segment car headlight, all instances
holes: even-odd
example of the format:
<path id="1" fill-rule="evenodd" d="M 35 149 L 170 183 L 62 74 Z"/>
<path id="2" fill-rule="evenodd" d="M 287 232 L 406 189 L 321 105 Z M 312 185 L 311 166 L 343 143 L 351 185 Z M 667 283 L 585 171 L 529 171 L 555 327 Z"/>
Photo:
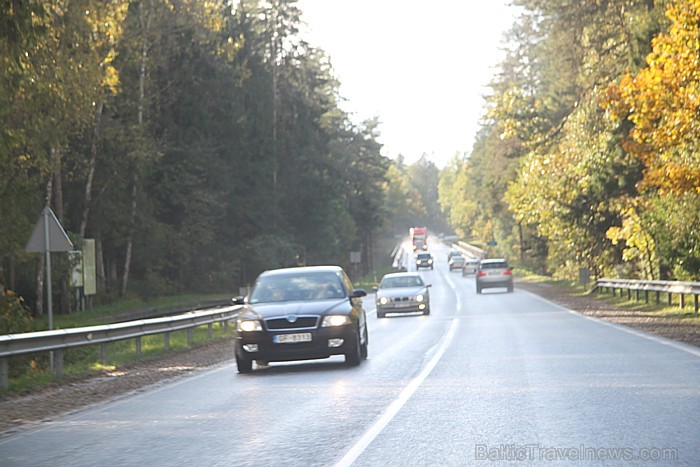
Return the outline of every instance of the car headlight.
<path id="1" fill-rule="evenodd" d="M 417 294 L 415 298 L 417 302 L 422 302 L 424 299 L 425 298 L 423 294 Z"/>
<path id="2" fill-rule="evenodd" d="M 433 260 L 431 259 L 427 261 L 429 262 L 427 263 L 432 264 L 433 262 Z"/>
<path id="3" fill-rule="evenodd" d="M 416 260 L 416 264 L 420 264 L 421 261 L 420 260 Z"/>
<path id="4" fill-rule="evenodd" d="M 385 304 L 389 303 L 389 299 L 386 297 L 382 297 L 377 301 L 382 305 L 387 305 Z"/>
<path id="5" fill-rule="evenodd" d="M 351 322 L 349 317 L 344 315 L 329 315 L 325 316 L 322 322 L 322 327 L 332 327 L 346 325 Z"/>
<path id="6" fill-rule="evenodd" d="M 262 331 L 262 325 L 260 321 L 255 319 L 243 319 L 238 321 L 237 326 L 238 331 L 248 332 L 257 331 Z"/>

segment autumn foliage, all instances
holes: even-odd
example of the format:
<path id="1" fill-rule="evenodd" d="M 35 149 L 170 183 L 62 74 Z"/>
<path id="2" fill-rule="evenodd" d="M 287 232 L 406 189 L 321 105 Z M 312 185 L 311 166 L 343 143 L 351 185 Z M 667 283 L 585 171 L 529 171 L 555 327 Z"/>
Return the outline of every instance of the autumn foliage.
<path id="1" fill-rule="evenodd" d="M 666 12 L 671 24 L 668 33 L 659 34 L 653 41 L 653 51 L 645 58 L 648 66 L 635 75 L 629 72 L 623 76 L 618 84 L 610 84 L 603 107 L 609 109 L 614 117 L 621 120 L 627 119 L 634 124 L 623 144 L 624 150 L 643 161 L 645 168 L 642 189 L 658 189 L 661 194 L 668 193 L 677 194 L 693 191 L 700 193 L 700 0 L 683 0 L 672 2 Z"/>

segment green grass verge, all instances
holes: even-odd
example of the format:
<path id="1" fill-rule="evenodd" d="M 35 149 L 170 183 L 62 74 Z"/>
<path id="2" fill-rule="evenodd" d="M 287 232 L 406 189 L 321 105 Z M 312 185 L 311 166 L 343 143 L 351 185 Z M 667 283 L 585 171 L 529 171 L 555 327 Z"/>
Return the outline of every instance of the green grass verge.
<path id="1" fill-rule="evenodd" d="M 9 389 L 0 390 L 0 395 L 26 393 L 64 381 L 77 380 L 127 367 L 139 361 L 152 360 L 169 353 L 185 351 L 189 348 L 187 329 L 169 333 L 168 351 L 166 348 L 164 334 L 141 337 L 141 357 L 136 354 L 136 339 L 129 339 L 107 344 L 105 359 L 101 359 L 101 345 L 95 345 L 77 347 L 64 351 L 63 370 L 62 378 L 50 373 L 49 353 L 23 355 L 9 358 Z M 54 328 L 80 327 L 112 323 L 117 315 L 128 312 L 142 310 L 166 311 L 190 307 L 209 299 L 226 298 L 219 296 L 204 296 L 182 295 L 147 301 L 126 300 L 88 311 L 56 316 L 54 320 Z M 200 346 L 209 342 L 227 337 L 233 334 L 233 325 L 226 326 L 222 323 L 214 323 L 211 338 L 207 324 L 192 330 L 192 347 Z M 40 329 L 47 329 L 40 322 L 36 327 Z"/>

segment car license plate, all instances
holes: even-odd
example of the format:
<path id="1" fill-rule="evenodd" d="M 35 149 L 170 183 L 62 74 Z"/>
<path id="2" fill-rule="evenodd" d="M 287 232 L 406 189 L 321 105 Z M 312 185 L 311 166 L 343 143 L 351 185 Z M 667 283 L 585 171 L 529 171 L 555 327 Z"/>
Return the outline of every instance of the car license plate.
<path id="1" fill-rule="evenodd" d="M 401 303 L 396 303 L 395 306 L 397 308 L 406 308 L 411 306 L 411 303 L 407 302 L 399 302 Z"/>
<path id="2" fill-rule="evenodd" d="M 278 343 L 296 343 L 309 342 L 313 339 L 311 333 L 296 333 L 294 334 L 281 334 L 273 336 L 273 342 Z"/>

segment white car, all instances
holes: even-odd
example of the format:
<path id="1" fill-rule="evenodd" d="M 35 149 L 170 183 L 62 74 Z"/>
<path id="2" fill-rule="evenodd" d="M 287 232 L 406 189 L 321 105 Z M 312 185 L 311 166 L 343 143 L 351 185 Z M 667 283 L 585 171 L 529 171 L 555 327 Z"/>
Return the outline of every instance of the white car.
<path id="1" fill-rule="evenodd" d="M 471 275 L 475 275 L 478 269 L 479 265 L 479 260 L 477 259 L 467 259 L 464 264 L 462 268 L 462 275 L 464 276 Z"/>
<path id="2" fill-rule="evenodd" d="M 429 290 L 430 285 L 424 283 L 419 273 L 415 272 L 401 272 L 386 274 L 382 279 L 378 287 L 375 287 L 376 293 L 376 306 L 378 318 L 384 318 L 387 313 L 406 313 L 421 312 L 425 315 L 430 315 Z"/>

